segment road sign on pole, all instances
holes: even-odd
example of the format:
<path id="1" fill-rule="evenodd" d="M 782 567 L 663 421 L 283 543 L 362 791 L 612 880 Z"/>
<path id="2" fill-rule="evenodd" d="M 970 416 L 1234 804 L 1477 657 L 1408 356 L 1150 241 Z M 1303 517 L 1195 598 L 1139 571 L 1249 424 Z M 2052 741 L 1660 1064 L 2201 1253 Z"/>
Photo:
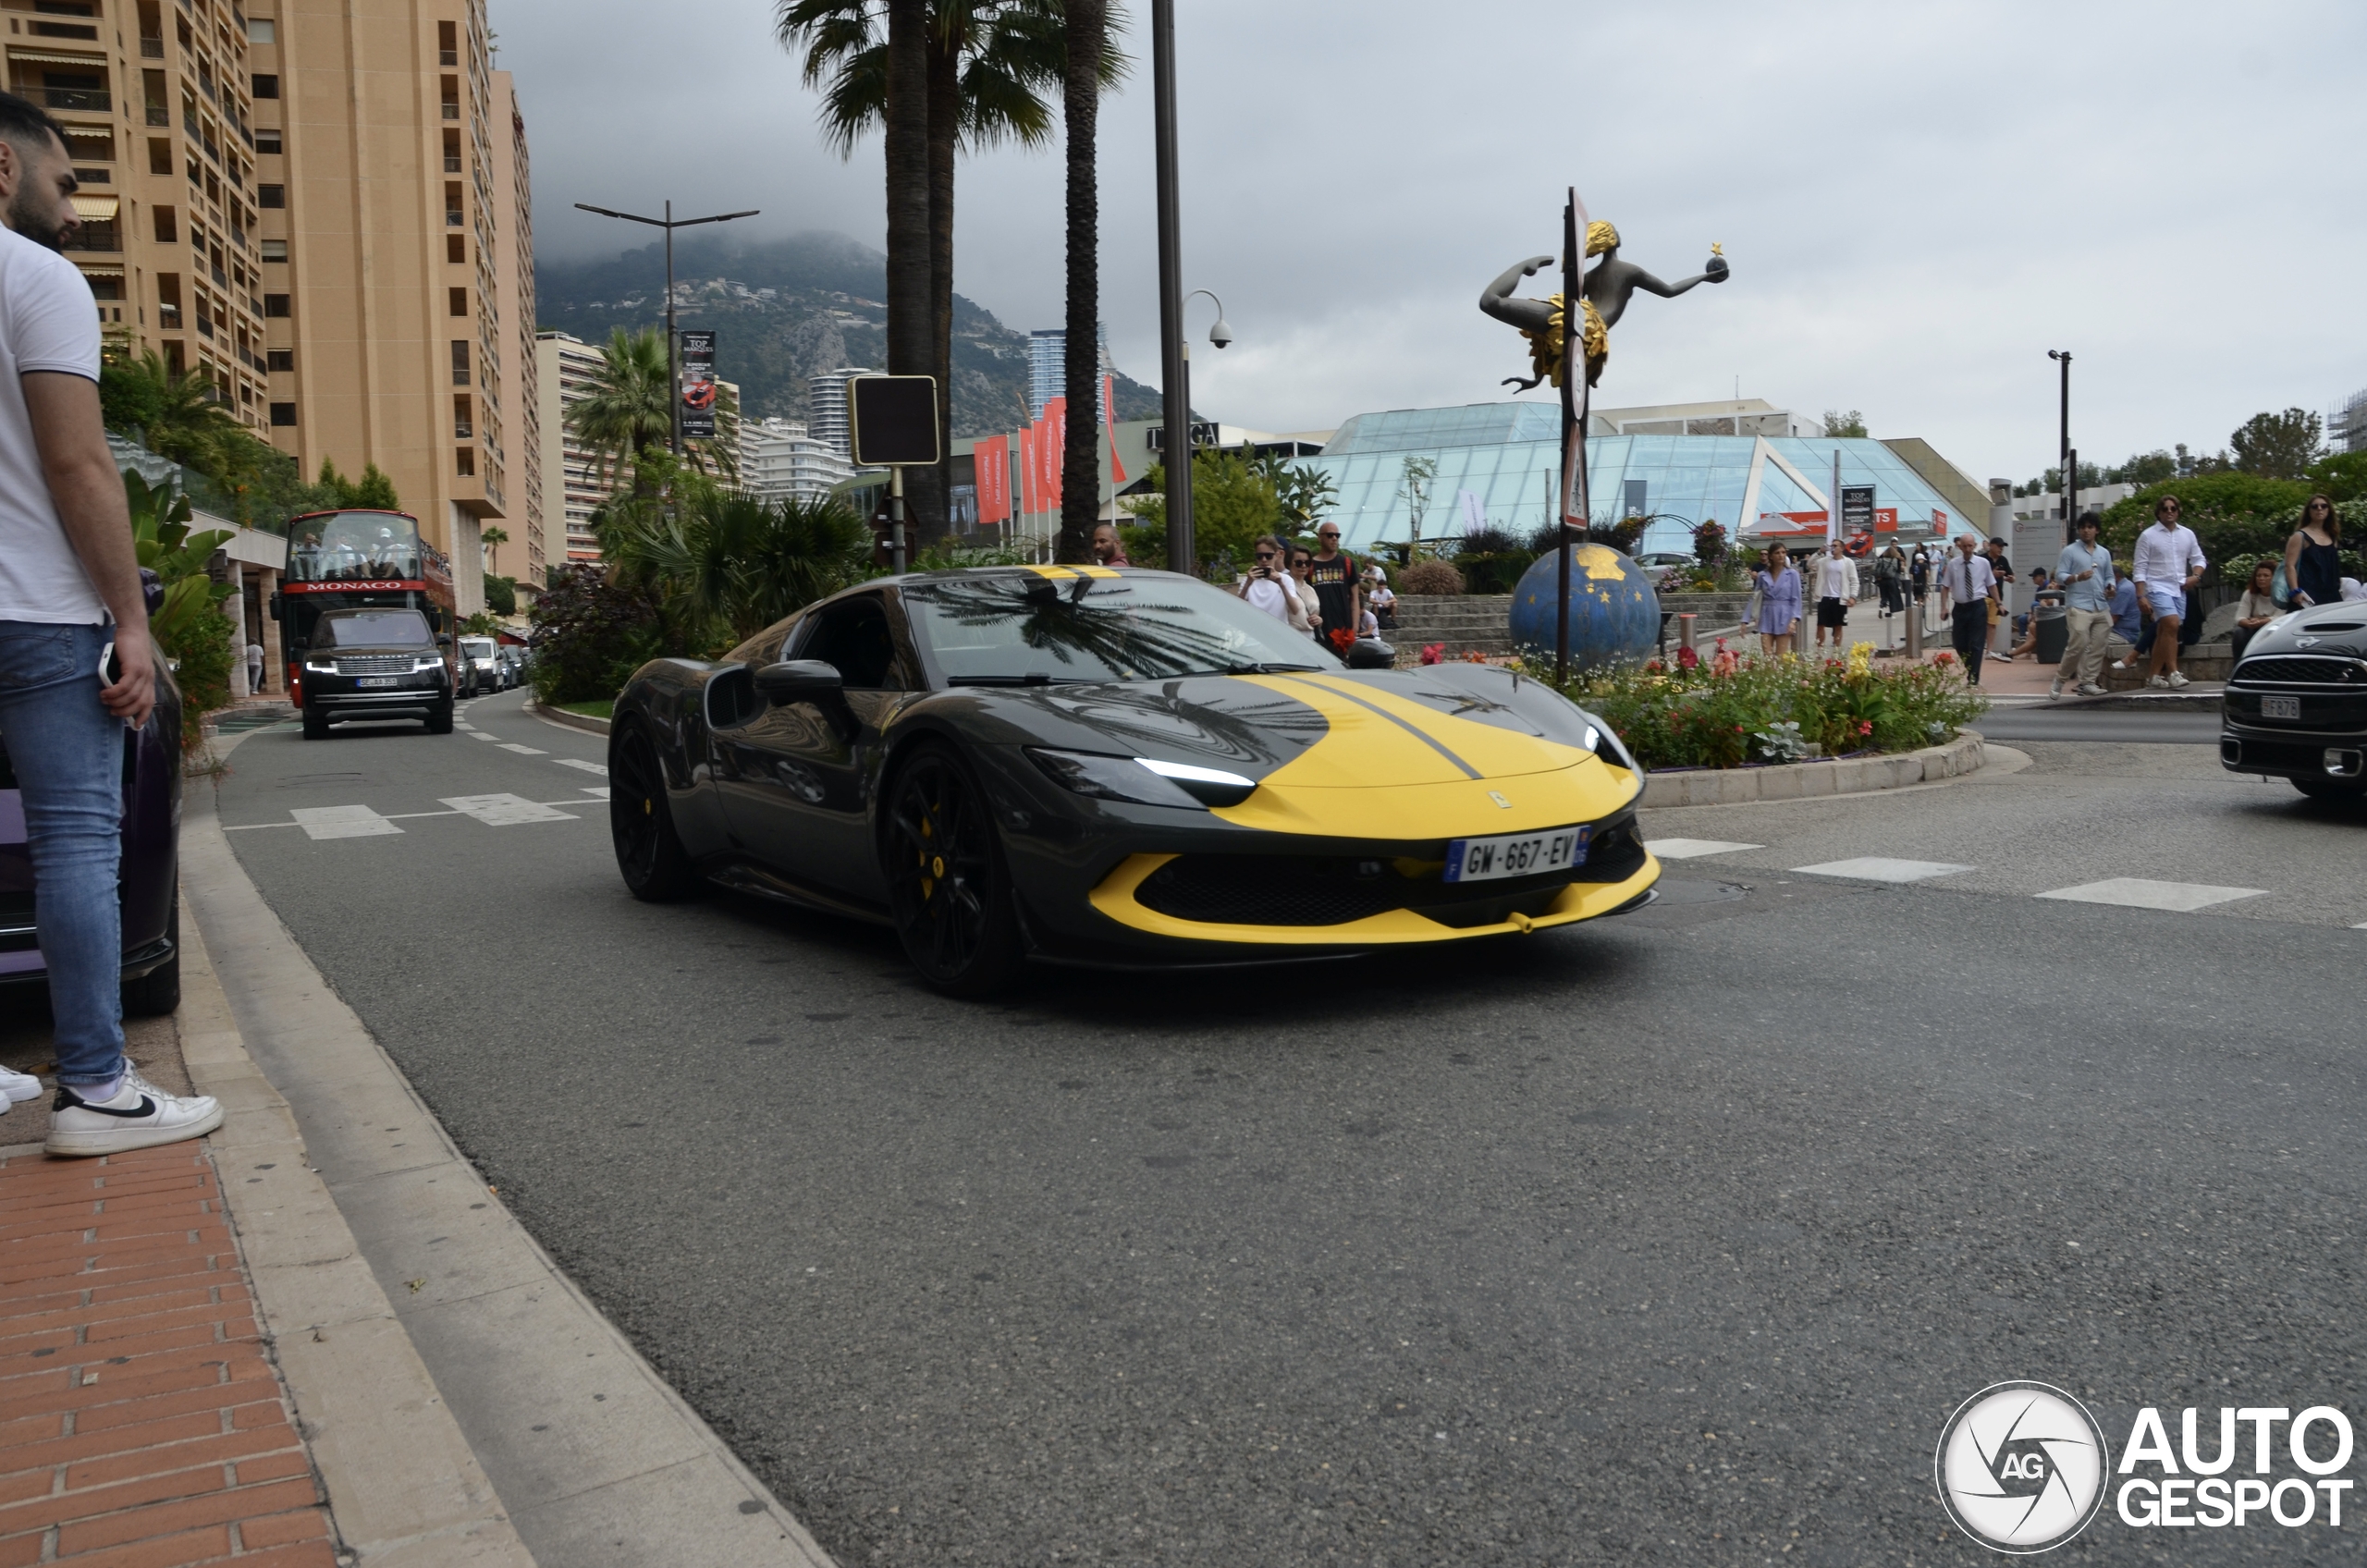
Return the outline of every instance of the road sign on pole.
<path id="1" fill-rule="evenodd" d="M 909 466 L 935 466 L 940 459 L 935 377 L 924 375 L 877 375 L 850 378 L 846 384 L 851 459 L 858 468 L 887 467 L 890 472 L 890 541 L 892 570 L 901 575 L 908 566 L 902 471 Z"/>

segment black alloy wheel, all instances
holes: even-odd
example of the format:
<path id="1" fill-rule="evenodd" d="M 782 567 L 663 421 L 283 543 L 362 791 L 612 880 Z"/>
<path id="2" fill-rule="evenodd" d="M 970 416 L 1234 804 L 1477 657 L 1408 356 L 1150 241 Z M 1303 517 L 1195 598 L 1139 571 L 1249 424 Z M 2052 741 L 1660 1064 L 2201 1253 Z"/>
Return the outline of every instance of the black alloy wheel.
<path id="1" fill-rule="evenodd" d="M 432 708 L 425 722 L 426 733 L 439 735 L 453 733 L 455 719 L 455 704 L 448 700 Z"/>
<path id="2" fill-rule="evenodd" d="M 894 923 L 909 958 L 930 986 L 950 996 L 975 998 L 993 994 L 1011 983 L 1024 957 L 1003 857 L 986 798 L 965 761 L 950 745 L 923 741 L 900 766 L 891 784 L 883 818 L 880 848 Z"/>
<path id="3" fill-rule="evenodd" d="M 644 730 L 635 724 L 622 731 L 611 750 L 610 816 L 613 839 L 620 872 L 631 894 L 645 902 L 678 901 L 696 891 L 702 882 L 677 834 L 671 817 L 662 766 L 654 743 Z"/>

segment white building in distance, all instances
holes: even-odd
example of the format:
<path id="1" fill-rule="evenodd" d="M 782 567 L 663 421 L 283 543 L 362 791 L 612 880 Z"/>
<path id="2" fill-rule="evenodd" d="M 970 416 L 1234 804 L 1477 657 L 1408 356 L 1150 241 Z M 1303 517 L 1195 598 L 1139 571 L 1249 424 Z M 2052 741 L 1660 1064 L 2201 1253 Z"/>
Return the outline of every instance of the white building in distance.
<path id="1" fill-rule="evenodd" d="M 543 558 L 549 564 L 598 561 L 601 553 L 589 523 L 593 512 L 615 489 L 615 476 L 601 482 L 593 455 L 580 447 L 566 425 L 565 410 L 589 395 L 604 362 L 600 350 L 562 331 L 543 331 L 536 335 L 538 367 L 537 391 L 543 480 Z"/>
<path id="2" fill-rule="evenodd" d="M 808 377 L 811 437 L 826 445 L 842 459 L 850 459 L 851 451 L 847 407 L 846 382 L 854 377 L 877 374 L 866 367 L 841 367 Z"/>
<path id="3" fill-rule="evenodd" d="M 854 474 L 853 466 L 831 445 L 810 435 L 806 424 L 776 417 L 742 422 L 740 438 L 740 486 L 747 496 L 769 503 L 787 498 L 812 501 L 827 497 L 834 485 Z"/>

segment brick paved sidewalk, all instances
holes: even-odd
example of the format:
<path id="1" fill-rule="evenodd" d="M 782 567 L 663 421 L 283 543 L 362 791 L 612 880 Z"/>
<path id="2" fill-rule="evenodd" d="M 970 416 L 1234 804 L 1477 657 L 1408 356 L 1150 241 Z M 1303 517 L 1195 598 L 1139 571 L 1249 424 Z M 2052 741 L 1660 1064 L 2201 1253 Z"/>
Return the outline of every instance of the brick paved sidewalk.
<path id="1" fill-rule="evenodd" d="M 310 1454 L 290 1421 L 284 1388 L 257 1330 L 249 1280 L 226 1222 L 215 1170 L 205 1145 L 190 1143 L 94 1160 L 53 1160 L 38 1154 L 0 1160 L 0 1568 L 56 1562 L 84 1568 L 165 1568 L 225 1562 L 273 1568 L 330 1568 L 338 1562 Z"/>

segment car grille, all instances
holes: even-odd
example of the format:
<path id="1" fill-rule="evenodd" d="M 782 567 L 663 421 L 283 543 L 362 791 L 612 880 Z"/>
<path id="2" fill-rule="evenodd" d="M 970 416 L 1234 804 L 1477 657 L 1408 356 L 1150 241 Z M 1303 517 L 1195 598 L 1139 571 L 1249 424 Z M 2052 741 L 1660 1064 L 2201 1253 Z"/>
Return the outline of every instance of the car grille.
<path id="1" fill-rule="evenodd" d="M 1408 876 L 1394 860 L 1338 857 L 1198 854 L 1179 856 L 1154 871 L 1134 891 L 1135 901 L 1158 913 L 1197 923 L 1281 926 L 1339 925 L 1404 908 L 1445 925 L 1464 927 L 1500 924 L 1515 913 L 1534 917 L 1545 913 L 1572 882 L 1599 883 L 1624 881 L 1641 868 L 1645 851 L 1629 820 L 1598 831 L 1584 865 L 1545 876 L 1467 884 L 1445 884 L 1432 866 Z"/>
<path id="2" fill-rule="evenodd" d="M 2238 683 L 2367 685 L 2367 665 L 2353 659 L 2318 655 L 2281 655 L 2248 659 L 2238 666 L 2231 679 Z"/>
<path id="3" fill-rule="evenodd" d="M 338 675 L 410 674 L 412 670 L 415 655 L 340 655 L 335 660 Z"/>

